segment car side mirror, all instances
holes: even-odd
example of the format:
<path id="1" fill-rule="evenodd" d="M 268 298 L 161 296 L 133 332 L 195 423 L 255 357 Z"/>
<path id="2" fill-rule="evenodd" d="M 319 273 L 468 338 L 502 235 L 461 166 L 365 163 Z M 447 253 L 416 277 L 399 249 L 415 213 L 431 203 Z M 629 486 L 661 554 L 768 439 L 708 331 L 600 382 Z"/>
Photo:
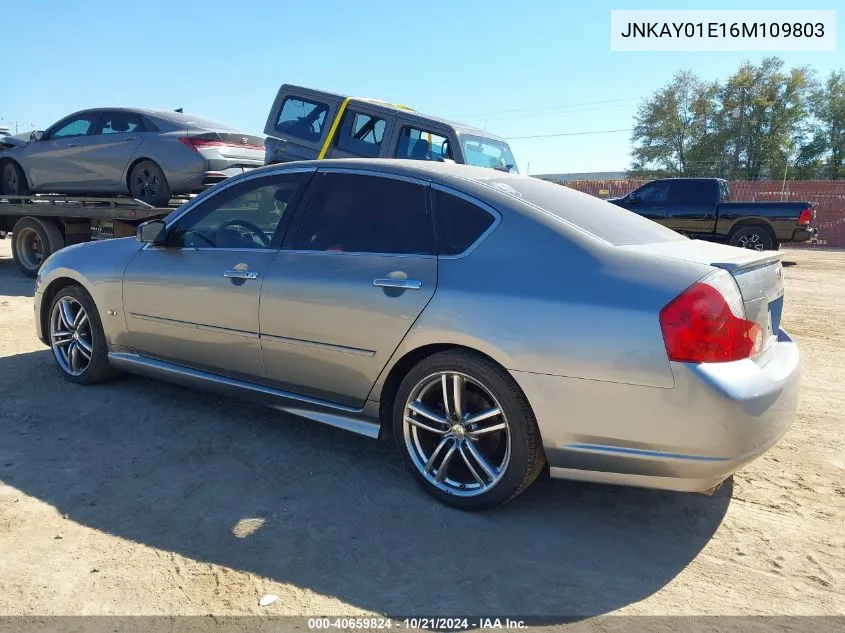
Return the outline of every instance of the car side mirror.
<path id="1" fill-rule="evenodd" d="M 636 193 L 634 192 L 633 192 L 628 195 L 628 201 L 631 203 L 636 203 L 639 199 Z"/>
<path id="2" fill-rule="evenodd" d="M 166 243 L 166 223 L 162 220 L 150 220 L 139 225 L 136 230 L 136 238 L 139 242 L 147 244 L 160 245 Z"/>
<path id="3" fill-rule="evenodd" d="M 44 131 L 33 131 L 30 136 L 30 140 L 38 141 L 42 140 L 44 135 Z"/>

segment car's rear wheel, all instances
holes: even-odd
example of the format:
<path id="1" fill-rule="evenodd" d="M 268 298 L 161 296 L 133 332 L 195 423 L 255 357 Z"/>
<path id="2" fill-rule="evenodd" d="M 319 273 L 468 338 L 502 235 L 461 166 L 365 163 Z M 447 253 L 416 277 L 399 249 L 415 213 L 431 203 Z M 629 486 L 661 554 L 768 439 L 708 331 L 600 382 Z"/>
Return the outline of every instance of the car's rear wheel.
<path id="1" fill-rule="evenodd" d="M 730 240 L 730 245 L 759 251 L 772 250 L 774 246 L 774 240 L 769 230 L 765 227 L 761 225 L 742 227 L 732 234 Z"/>
<path id="2" fill-rule="evenodd" d="M 166 207 L 171 197 L 171 190 L 164 173 L 156 163 L 150 160 L 142 160 L 132 168 L 129 179 L 130 192 L 133 197 L 155 207 Z"/>
<path id="3" fill-rule="evenodd" d="M 65 246 L 65 240 L 56 223 L 48 219 L 25 217 L 19 220 L 13 227 L 12 246 L 12 253 L 14 261 L 23 274 L 34 278 L 44 261 L 51 255 Z"/>
<path id="4" fill-rule="evenodd" d="M 30 194 L 30 190 L 25 176 L 18 164 L 10 160 L 6 160 L 3 164 L 0 170 L 0 194 L 25 196 Z"/>
<path id="5" fill-rule="evenodd" d="M 422 487 L 441 502 L 465 510 L 481 510 L 506 502 L 524 490 L 536 479 L 545 463 L 537 424 L 525 396 L 507 372 L 483 356 L 466 351 L 455 350 L 440 353 L 423 360 L 408 373 L 399 388 L 393 410 L 394 435 L 407 466 Z"/>
<path id="6" fill-rule="evenodd" d="M 113 378 L 118 372 L 109 365 L 106 340 L 99 314 L 93 301 L 89 295 L 81 286 L 71 285 L 61 289 L 56 295 L 51 303 L 48 325 L 49 343 L 61 375 L 66 379 L 79 384 L 95 384 Z"/>

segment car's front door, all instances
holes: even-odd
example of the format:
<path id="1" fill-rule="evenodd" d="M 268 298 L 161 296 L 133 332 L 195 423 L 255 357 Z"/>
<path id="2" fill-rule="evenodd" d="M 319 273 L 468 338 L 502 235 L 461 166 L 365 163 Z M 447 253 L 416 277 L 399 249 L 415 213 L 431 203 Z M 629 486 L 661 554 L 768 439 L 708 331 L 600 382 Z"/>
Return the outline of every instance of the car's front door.
<path id="1" fill-rule="evenodd" d="M 718 185 L 716 180 L 708 179 L 672 179 L 667 198 L 667 227 L 691 236 L 709 234 L 715 230 L 716 218 L 716 201 L 718 197 Z"/>
<path id="2" fill-rule="evenodd" d="M 91 147 L 88 142 L 91 133 L 99 118 L 99 111 L 89 111 L 66 119 L 53 126 L 41 140 L 33 140 L 22 149 L 22 163 L 27 173 L 31 186 L 36 190 L 62 192 L 85 191 L 88 175 L 85 157 Z"/>
<path id="3" fill-rule="evenodd" d="M 646 218 L 663 223 L 667 218 L 667 198 L 670 187 L 670 181 L 666 180 L 662 180 L 646 184 L 638 190 L 629 195 L 626 206 L 630 210 Z"/>
<path id="4" fill-rule="evenodd" d="M 311 201 L 289 232 L 285 245 L 270 267 L 262 291 L 260 306 L 261 341 L 267 376 L 272 385 L 307 396 L 351 406 L 362 406 L 375 380 L 434 293 L 438 279 L 432 218 L 428 205 L 427 184 L 389 177 L 331 169 L 317 173 L 308 196 Z"/>
<path id="5" fill-rule="evenodd" d="M 86 141 L 89 148 L 81 158 L 85 161 L 89 191 L 125 191 L 128 187 L 123 177 L 135 150 L 143 141 L 146 134 L 142 120 L 137 114 L 126 111 L 106 111 L 100 118 L 92 134 Z"/>
<path id="6" fill-rule="evenodd" d="M 237 378 L 260 379 L 264 375 L 258 326 L 260 290 L 267 271 L 276 254 L 289 217 L 288 211 L 313 172 L 309 170 L 247 177 L 208 196 L 168 227 L 168 240 L 165 246 L 147 246 L 138 252 L 124 272 L 123 295 L 129 345 L 142 355 Z"/>

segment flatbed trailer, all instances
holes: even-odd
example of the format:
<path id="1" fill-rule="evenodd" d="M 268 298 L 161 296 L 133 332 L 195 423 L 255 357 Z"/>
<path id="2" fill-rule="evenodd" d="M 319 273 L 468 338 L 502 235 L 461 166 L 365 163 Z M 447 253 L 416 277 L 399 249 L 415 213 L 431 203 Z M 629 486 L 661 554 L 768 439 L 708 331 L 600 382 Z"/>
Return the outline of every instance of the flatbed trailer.
<path id="1" fill-rule="evenodd" d="M 167 207 L 157 208 L 136 199 L 123 196 L 113 197 L 85 197 L 44 194 L 22 196 L 0 195 L 0 238 L 11 236 L 13 258 L 20 271 L 30 277 L 36 277 L 42 263 L 53 253 L 67 246 L 93 240 L 132 236 L 135 232 L 137 225 L 147 220 L 164 217 L 180 206 L 187 199 L 172 199 Z"/>

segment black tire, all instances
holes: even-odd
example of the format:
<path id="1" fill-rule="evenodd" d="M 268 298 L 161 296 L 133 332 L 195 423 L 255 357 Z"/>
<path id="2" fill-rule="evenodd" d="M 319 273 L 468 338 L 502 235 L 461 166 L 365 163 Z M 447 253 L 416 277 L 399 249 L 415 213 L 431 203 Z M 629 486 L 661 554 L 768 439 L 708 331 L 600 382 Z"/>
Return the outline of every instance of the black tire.
<path id="1" fill-rule="evenodd" d="M 421 361 L 408 372 L 398 389 L 392 413 L 392 422 L 394 437 L 406 466 L 425 491 L 443 503 L 464 510 L 483 510 L 506 502 L 519 494 L 534 482 L 542 470 L 545 462 L 539 430 L 527 399 L 511 376 L 492 361 L 477 353 L 461 350 L 450 350 L 433 355 Z M 416 450 L 410 435 L 406 436 L 405 409 L 411 395 L 436 374 L 453 373 L 465 376 L 491 394 L 504 415 L 496 420 L 508 426 L 510 447 L 509 459 L 497 473 L 503 473 L 498 481 L 485 491 L 481 489 L 472 496 L 464 496 L 442 489 L 427 479 L 418 466 L 419 454 L 412 456 Z M 472 443 L 472 439 L 464 437 L 462 441 Z M 459 462 L 457 468 L 465 468 Z"/>
<path id="2" fill-rule="evenodd" d="M 761 251 L 766 250 L 772 250 L 774 247 L 774 240 L 772 234 L 766 226 L 762 225 L 753 225 L 743 227 L 735 231 L 731 236 L 729 241 L 730 245 L 738 247 Z"/>
<path id="3" fill-rule="evenodd" d="M 31 193 L 24 173 L 18 164 L 10 160 L 6 160 L 0 168 L 0 194 L 25 196 Z"/>
<path id="4" fill-rule="evenodd" d="M 59 290 L 51 302 L 49 311 L 47 315 L 46 331 L 58 372 L 64 379 L 78 384 L 89 385 L 100 383 L 112 379 L 121 373 L 109 364 L 107 344 L 99 314 L 93 300 L 83 287 L 76 285 L 69 285 Z M 68 298 L 83 308 L 87 316 L 88 338 L 93 349 L 88 363 L 84 370 L 77 374 L 70 373 L 60 360 L 60 353 L 57 349 L 52 324 L 57 305 Z M 84 331 L 80 327 L 80 335 Z"/>
<path id="5" fill-rule="evenodd" d="M 164 173 L 156 163 L 150 160 L 142 160 L 132 168 L 129 178 L 129 187 L 131 195 L 135 198 L 155 207 L 166 207 L 171 197 L 171 190 Z"/>
<path id="6" fill-rule="evenodd" d="M 65 246 L 65 240 L 57 224 L 51 220 L 31 217 L 23 217 L 15 224 L 12 231 L 12 253 L 14 261 L 24 275 L 34 278 L 44 261 L 51 255 Z"/>

